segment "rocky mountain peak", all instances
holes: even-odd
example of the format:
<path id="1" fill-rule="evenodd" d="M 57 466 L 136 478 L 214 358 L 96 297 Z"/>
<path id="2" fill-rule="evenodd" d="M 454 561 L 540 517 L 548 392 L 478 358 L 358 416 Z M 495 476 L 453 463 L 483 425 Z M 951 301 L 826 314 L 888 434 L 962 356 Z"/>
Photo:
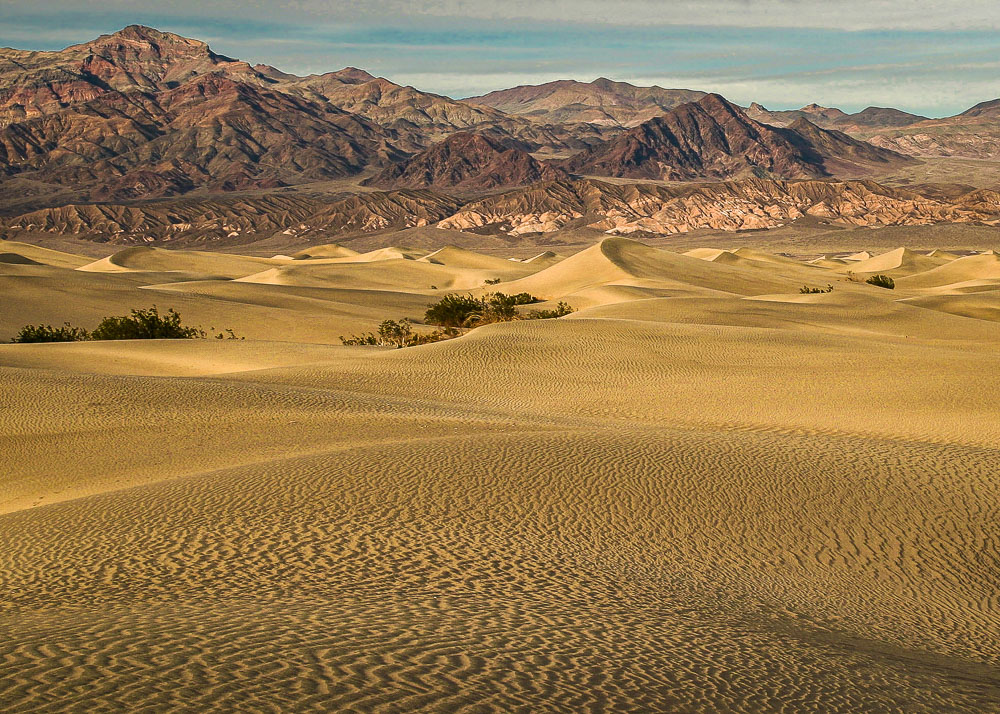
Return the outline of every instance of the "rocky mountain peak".
<path id="1" fill-rule="evenodd" d="M 365 183 L 386 188 L 419 188 L 430 187 L 469 190 L 528 184 L 540 181 L 554 180 L 567 177 L 563 171 L 535 159 L 521 146 L 514 146 L 483 134 L 468 132 L 458 132 L 403 162 L 388 167 Z"/>

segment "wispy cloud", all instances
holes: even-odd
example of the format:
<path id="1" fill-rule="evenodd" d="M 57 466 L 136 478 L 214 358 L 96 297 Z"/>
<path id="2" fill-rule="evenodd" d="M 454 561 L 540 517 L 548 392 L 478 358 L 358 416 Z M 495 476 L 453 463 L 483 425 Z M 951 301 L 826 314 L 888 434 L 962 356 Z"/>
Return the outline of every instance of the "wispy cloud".
<path id="1" fill-rule="evenodd" d="M 888 30 L 999 29 L 1000 19 L 995 0 L 616 0 L 505 0 L 370 0 L 364 3 L 347 0 L 216 0 L 207 3 L 199 0 L 173 0 L 168 5 L 139 0 L 90 0 L 76 9 L 91 13 L 134 13 L 156 11 L 162 16 L 224 19 L 241 18 L 262 21 L 304 21 L 372 22 L 405 26 L 416 19 L 438 20 L 443 19 L 564 23 L 627 26 L 690 26 L 705 25 L 739 27 L 807 28 L 857 30 Z M 63 0 L 34 0 L 30 8 L 37 13 L 73 12 L 73 5 Z M 25 9 L 23 0 L 0 0 L 0 11 Z"/>
<path id="2" fill-rule="evenodd" d="M 168 4 L 137 0 L 96 0 L 73 7 L 62 0 L 36 0 L 31 4 L 0 0 L 0 45 L 54 50 L 136 22 L 210 41 L 215 51 L 299 73 L 323 72 L 350 64 L 429 91 L 465 97 L 509 86 L 569 77 L 586 81 L 601 76 L 635 82 L 718 91 L 739 102 L 759 101 L 774 108 L 796 107 L 814 101 L 855 111 L 868 105 L 891 105 L 928 115 L 951 114 L 1000 95 L 997 67 L 1000 54 L 1000 13 L 993 0 L 908 0 L 625 0 L 611 3 L 604 0 L 511 0 L 386 0 L 363 3 L 349 1 L 177 0 Z"/>

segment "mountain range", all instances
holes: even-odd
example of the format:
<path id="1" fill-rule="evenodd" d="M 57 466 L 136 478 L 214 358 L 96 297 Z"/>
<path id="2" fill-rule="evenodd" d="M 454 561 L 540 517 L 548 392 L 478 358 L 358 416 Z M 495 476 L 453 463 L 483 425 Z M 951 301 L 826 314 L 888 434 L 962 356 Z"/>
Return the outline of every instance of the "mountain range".
<path id="1" fill-rule="evenodd" d="M 603 125 L 627 127 L 639 124 L 683 104 L 696 101 L 705 96 L 705 92 L 682 89 L 665 89 L 657 86 L 639 87 L 623 82 L 616 82 L 603 77 L 588 83 L 571 80 L 561 80 L 538 85 L 524 85 L 465 99 L 468 103 L 491 107 L 505 113 L 547 123 L 582 122 Z"/>
<path id="2" fill-rule="evenodd" d="M 758 121 L 775 126 L 787 126 L 799 119 L 805 119 L 818 126 L 828 129 L 837 129 L 850 132 L 860 132 L 870 129 L 884 129 L 909 126 L 926 120 L 926 117 L 905 112 L 894 108 L 868 107 L 860 112 L 848 114 L 839 109 L 824 107 L 814 103 L 797 110 L 789 110 L 771 111 L 757 103 L 752 103 L 747 110 L 747 115 Z"/>
<path id="3" fill-rule="evenodd" d="M 0 206 L 6 233 L 62 228 L 91 235 L 106 227 L 114 240 L 192 238 L 191 230 L 176 226 L 203 225 L 194 233 L 226 238 L 294 227 L 294 221 L 309 218 L 315 231 L 379 230 L 432 223 L 467 227 L 566 224 L 580 209 L 579 192 L 607 194 L 614 180 L 668 182 L 766 180 L 765 184 L 732 184 L 719 195 L 730 196 L 734 186 L 758 186 L 749 193 L 768 206 L 759 186 L 782 187 L 789 180 L 826 180 L 845 196 L 824 206 L 852 204 L 856 184 L 883 198 L 872 221 L 899 222 L 898 206 L 908 204 L 914 220 L 988 220 L 993 214 L 989 197 L 975 208 L 928 190 L 908 193 L 875 184 L 844 181 L 885 175 L 912 166 L 925 156 L 1000 157 L 1000 100 L 985 102 L 951 119 L 929 119 L 894 109 L 870 107 L 854 115 L 813 104 L 794 111 L 770 111 L 755 103 L 744 109 L 715 93 L 637 86 L 602 78 L 589 83 L 567 80 L 514 88 L 460 100 L 403 86 L 354 67 L 303 77 L 216 54 L 206 43 L 135 24 L 95 40 L 52 52 L 0 49 Z M 708 218 L 699 222 L 671 208 L 674 227 L 644 215 L 612 226 L 616 230 L 674 230 L 677 226 L 718 225 L 733 229 L 759 223 L 749 208 L 746 220 Z M 468 207 L 478 201 L 522 204 L 519 218 Z M 817 210 L 814 204 L 797 200 L 774 221 Z M 647 188 L 636 194 L 674 203 L 681 196 Z M 532 200 L 550 206 L 554 197 L 567 200 L 565 210 L 534 211 Z M 292 187 L 302 195 L 279 198 L 269 195 Z M 837 209 L 825 208 L 841 219 L 858 220 Z"/>
<path id="4" fill-rule="evenodd" d="M 862 175 L 912 162 L 909 157 L 853 139 L 844 133 L 821 129 L 802 117 L 786 128 L 773 127 L 750 119 L 743 110 L 716 94 L 709 94 L 695 102 L 684 104 L 633 128 L 616 138 L 590 148 L 565 161 L 563 166 L 572 173 L 640 179 L 688 180 L 708 178 L 725 179 L 749 174 L 787 178 L 817 178 L 836 175 Z"/>
<path id="5" fill-rule="evenodd" d="M 561 169 L 532 157 L 525 146 L 510 142 L 505 144 L 484 134 L 459 132 L 401 162 L 392 164 L 373 177 L 364 181 L 364 185 L 394 188 L 410 187 L 414 188 L 431 187 L 461 190 L 476 190 L 491 189 L 508 185 L 521 185 L 567 177 L 566 173 Z"/>
<path id="6" fill-rule="evenodd" d="M 174 195 L 197 189 L 216 191 L 269 188 L 354 175 L 398 161 L 451 134 L 471 128 L 499 140 L 512 140 L 531 150 L 572 151 L 600 141 L 605 131 L 594 125 L 546 125 L 395 84 L 353 68 L 301 78 L 264 65 L 254 65 L 218 55 L 204 43 L 140 26 L 132 27 L 59 52 L 0 51 L 0 173 L 83 189 L 88 200 L 116 200 Z"/>
<path id="7" fill-rule="evenodd" d="M 949 197 L 883 186 L 870 181 L 781 181 L 753 178 L 740 181 L 666 184 L 620 184 L 592 179 L 545 181 L 477 198 L 462 198 L 430 189 L 407 189 L 361 193 L 335 199 L 276 194 L 237 197 L 225 196 L 202 200 L 184 198 L 134 204 L 82 204 L 43 209 L 0 220 L 0 238 L 36 241 L 58 236 L 124 245 L 213 246 L 244 246 L 279 237 L 282 244 L 311 245 L 364 239 L 364 235 L 433 226 L 444 231 L 458 231 L 546 245 L 559 244 L 559 230 L 585 228 L 609 234 L 676 234 L 701 229 L 734 231 L 775 228 L 806 217 L 848 226 L 897 226 L 946 222 L 1000 225 L 1000 191 L 976 190 Z"/>

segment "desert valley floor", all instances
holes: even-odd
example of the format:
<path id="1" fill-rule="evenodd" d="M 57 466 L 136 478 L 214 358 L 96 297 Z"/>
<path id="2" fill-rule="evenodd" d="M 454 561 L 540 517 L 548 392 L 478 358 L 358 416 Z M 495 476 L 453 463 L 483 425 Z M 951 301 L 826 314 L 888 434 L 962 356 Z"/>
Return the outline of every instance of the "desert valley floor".
<path id="1" fill-rule="evenodd" d="M 384 248 L 363 254 L 332 245 L 276 258 L 134 247 L 95 259 L 10 241 L 0 242 L 0 339 L 8 340 L 27 322 L 94 326 L 102 317 L 152 305 L 176 309 L 187 323 L 236 332 L 247 339 L 0 344 L 0 709 L 7 711 L 353 711 L 1000 712 L 1000 257 L 986 243 L 958 252 L 897 249 L 875 254 L 780 255 L 770 250 L 655 247 L 624 238 L 610 238 L 580 251 L 512 260 L 452 246 L 435 251 Z M 449 292 L 524 292 L 575 308 L 567 318 L 492 323 L 445 342 L 403 349 L 342 346 L 339 338 L 406 316 L 418 325 L 428 304 Z M 894 277 L 894 291 L 849 279 L 877 273 Z"/>

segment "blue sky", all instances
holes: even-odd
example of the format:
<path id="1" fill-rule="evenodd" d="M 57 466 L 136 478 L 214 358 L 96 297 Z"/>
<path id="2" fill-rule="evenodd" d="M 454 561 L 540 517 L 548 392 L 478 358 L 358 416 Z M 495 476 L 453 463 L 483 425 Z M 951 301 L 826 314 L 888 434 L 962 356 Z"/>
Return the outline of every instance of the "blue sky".
<path id="1" fill-rule="evenodd" d="M 461 97 L 512 86 L 568 77 L 586 81 L 602 76 L 635 83 L 716 91 L 739 103 L 759 102 L 772 109 L 793 108 L 813 101 L 853 112 L 870 105 L 893 106 L 930 116 L 951 115 L 979 102 L 1000 97 L 1000 3 L 969 0 L 960 3 L 949 0 L 639 0 L 535 0 L 432 0 L 241 2 L 235 0 L 151 2 L 137 0 L 37 1 L 30 3 L 0 0 L 0 45 L 29 49 L 58 49 L 137 22 L 208 41 L 217 52 L 301 74 L 354 66 L 426 90 Z"/>

